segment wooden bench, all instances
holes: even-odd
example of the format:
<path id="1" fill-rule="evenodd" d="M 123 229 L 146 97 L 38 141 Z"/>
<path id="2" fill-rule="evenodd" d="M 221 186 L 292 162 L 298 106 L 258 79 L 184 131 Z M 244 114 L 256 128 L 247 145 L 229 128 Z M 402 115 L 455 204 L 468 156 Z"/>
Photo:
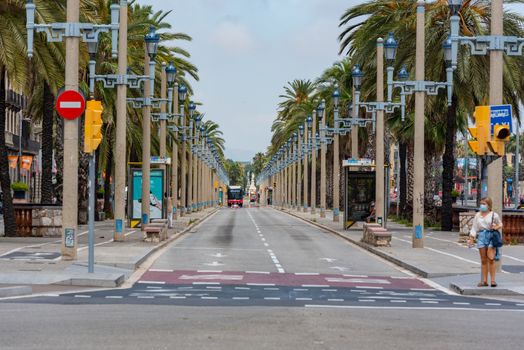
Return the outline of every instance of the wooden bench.
<path id="1" fill-rule="evenodd" d="M 375 246 L 387 246 L 387 247 L 391 246 L 391 237 L 392 237 L 391 233 L 384 229 L 381 225 L 373 223 L 374 224 L 364 224 L 364 228 L 362 242 L 374 245 Z"/>

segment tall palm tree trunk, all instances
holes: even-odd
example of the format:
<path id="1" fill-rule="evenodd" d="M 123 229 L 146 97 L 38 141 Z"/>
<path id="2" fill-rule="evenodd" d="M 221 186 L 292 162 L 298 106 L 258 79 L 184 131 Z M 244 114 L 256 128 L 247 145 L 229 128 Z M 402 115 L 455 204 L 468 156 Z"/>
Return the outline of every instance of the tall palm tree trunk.
<path id="1" fill-rule="evenodd" d="M 106 213 L 106 217 L 113 217 L 113 209 L 111 206 L 111 183 L 110 183 L 112 172 L 113 154 L 113 150 L 111 146 L 109 149 L 108 156 L 106 162 L 105 174 L 104 185 L 104 212 Z M 112 135 L 112 133 L 109 134 Z"/>
<path id="2" fill-rule="evenodd" d="M 5 78 L 5 68 L 1 66 L 0 73 L 0 150 L 0 181 L 2 190 L 3 200 L 4 231 L 6 236 L 16 236 L 16 223 L 14 215 L 13 203 L 11 193 L 11 185 L 9 171 L 8 154 L 5 136 L 6 124 L 6 91 L 5 87 L 6 83 Z"/>
<path id="3" fill-rule="evenodd" d="M 55 113 L 56 129 L 56 134 L 55 132 L 56 142 L 54 143 L 55 151 L 55 160 L 57 172 L 56 173 L 56 182 L 54 188 L 54 193 L 58 203 L 62 204 L 63 194 L 63 180 L 62 176 L 63 162 L 63 150 L 64 139 L 63 134 L 64 124 L 64 120 Z"/>
<path id="4" fill-rule="evenodd" d="M 42 167 L 41 190 L 41 203 L 46 204 L 51 204 L 53 201 L 52 167 L 53 153 L 53 129 L 54 107 L 54 97 L 48 83 L 44 81 L 43 98 L 43 108 L 42 131 Z"/>
<path id="5" fill-rule="evenodd" d="M 453 178 L 453 172 L 455 164 L 455 145 L 456 125 L 455 121 L 456 115 L 456 96 L 453 94 L 452 105 L 448 108 L 446 121 L 447 127 L 446 132 L 445 151 L 443 157 L 442 189 L 441 227 L 443 231 L 451 231 L 453 227 L 452 218 L 452 200 L 451 191 L 452 193 L 454 183 Z"/>
<path id="6" fill-rule="evenodd" d="M 399 205 L 403 212 L 406 207 L 407 201 L 407 181 L 406 170 L 407 150 L 407 146 L 405 142 L 399 142 L 399 160 L 400 164 L 399 171 L 400 171 L 399 178 L 399 190 L 400 192 Z"/>

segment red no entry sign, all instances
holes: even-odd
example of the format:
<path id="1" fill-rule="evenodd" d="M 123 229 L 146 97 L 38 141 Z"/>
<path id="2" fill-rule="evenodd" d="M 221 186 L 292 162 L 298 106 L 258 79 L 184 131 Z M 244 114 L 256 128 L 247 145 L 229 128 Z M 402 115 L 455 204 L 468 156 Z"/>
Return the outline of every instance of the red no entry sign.
<path id="1" fill-rule="evenodd" d="M 85 109 L 85 100 L 82 94 L 78 92 L 71 90 L 66 90 L 61 93 L 57 98 L 55 107 L 59 115 L 64 118 L 69 120 L 73 120 L 81 116 Z"/>

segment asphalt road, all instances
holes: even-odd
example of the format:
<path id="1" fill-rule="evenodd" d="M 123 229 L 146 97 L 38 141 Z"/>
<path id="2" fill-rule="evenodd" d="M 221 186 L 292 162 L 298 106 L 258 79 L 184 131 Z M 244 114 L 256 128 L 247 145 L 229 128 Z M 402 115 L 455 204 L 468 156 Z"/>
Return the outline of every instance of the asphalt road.
<path id="1" fill-rule="evenodd" d="M 0 302 L 0 336 L 3 349 L 111 348 L 118 349 L 167 349 L 182 348 L 205 349 L 378 349 L 389 348 L 422 349 L 513 349 L 518 348 L 524 339 L 521 329 L 524 316 L 524 304 L 450 295 L 327 232 L 273 209 L 253 208 L 249 209 L 223 209 L 192 232 L 170 246 L 131 288 L 66 294 L 29 298 Z"/>

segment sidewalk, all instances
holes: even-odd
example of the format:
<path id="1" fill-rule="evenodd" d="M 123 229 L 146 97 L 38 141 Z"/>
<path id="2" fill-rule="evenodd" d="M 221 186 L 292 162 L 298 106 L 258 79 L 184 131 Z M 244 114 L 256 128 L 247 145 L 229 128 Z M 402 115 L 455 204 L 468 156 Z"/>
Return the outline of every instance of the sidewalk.
<path id="1" fill-rule="evenodd" d="M 431 279 L 443 286 L 462 294 L 477 295 L 524 295 L 524 245 L 504 246 L 502 250 L 502 270 L 497 276 L 498 288 L 478 288 L 480 269 L 480 261 L 477 248 L 469 248 L 465 245 L 458 242 L 459 232 L 436 231 L 429 229 L 425 229 L 425 247 L 421 249 L 411 248 L 412 228 L 391 221 L 387 223 L 388 229 L 392 234 L 391 247 L 377 247 L 361 242 L 362 234 L 362 223 L 358 223 L 348 230 L 344 230 L 342 221 L 343 213 L 339 214 L 342 220 L 338 223 L 332 222 L 332 211 L 326 211 L 326 218 L 320 218 L 318 213 L 314 215 L 294 210 L 285 209 L 284 211 L 330 231 L 355 244 L 385 259 L 422 277 Z"/>
<path id="2" fill-rule="evenodd" d="M 78 226 L 78 259 L 74 261 L 62 261 L 60 253 L 61 239 L 56 237 L 52 238 L 32 237 L 0 237 L 0 298 L 3 291 L 10 294 L 12 290 L 6 288 L 14 286 L 29 286 L 36 290 L 53 290 L 62 286 L 103 287 L 117 287 L 130 277 L 133 273 L 149 256 L 187 231 L 215 212 L 216 208 L 211 208 L 179 218 L 175 223 L 174 228 L 169 230 L 169 239 L 159 243 L 150 243 L 142 241 L 142 233 L 139 228 L 135 229 L 127 229 L 125 242 L 114 242 L 112 238 L 114 225 L 113 221 L 95 222 L 95 260 L 94 273 L 87 273 L 88 248 L 87 243 L 87 226 Z M 22 290 L 27 294 L 27 288 Z"/>

